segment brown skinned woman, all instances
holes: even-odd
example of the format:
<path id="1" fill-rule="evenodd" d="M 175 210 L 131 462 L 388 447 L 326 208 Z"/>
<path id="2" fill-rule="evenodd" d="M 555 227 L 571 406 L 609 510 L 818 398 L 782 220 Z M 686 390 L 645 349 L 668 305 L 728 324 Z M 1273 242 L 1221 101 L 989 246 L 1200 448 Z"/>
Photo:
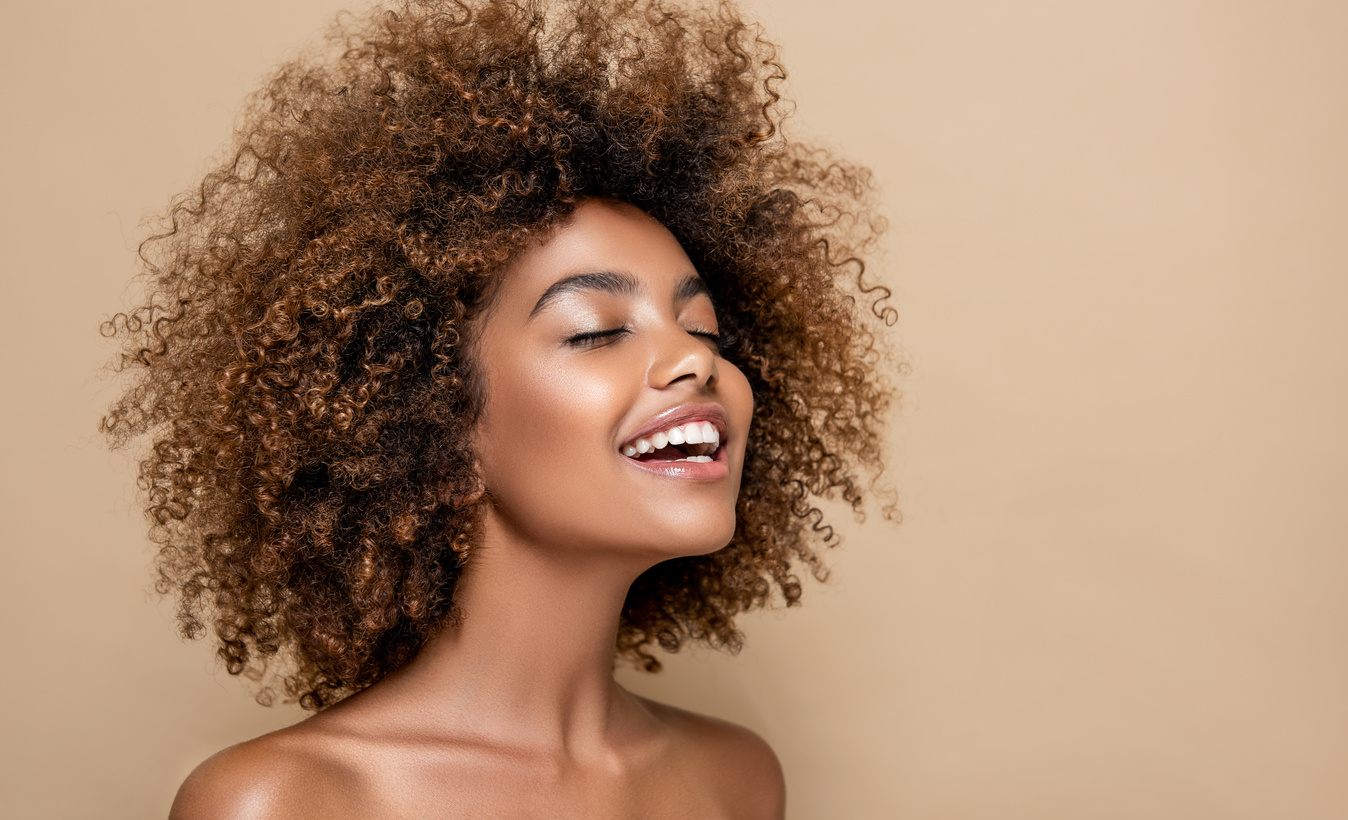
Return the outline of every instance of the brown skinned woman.
<path id="1" fill-rule="evenodd" d="M 191 774 L 174 804 L 173 817 L 783 817 L 784 775 L 769 747 L 747 730 L 638 698 L 612 680 L 615 658 L 658 670 L 652 647 L 673 651 L 688 639 L 736 649 L 734 615 L 774 601 L 798 602 L 803 574 L 821 574 L 817 550 L 836 541 L 811 498 L 839 498 L 859 511 L 879 463 L 880 422 L 892 395 L 880 374 L 876 330 L 888 318 L 858 259 L 878 230 L 865 205 L 865 172 L 781 140 L 773 49 L 727 7 L 692 13 L 653 3 L 483 4 L 412 3 L 333 31 L 334 54 L 285 66 L 253 102 L 231 158 L 174 206 L 163 232 L 146 241 L 147 302 L 108 324 L 124 340 L 128 389 L 104 422 L 114 443 L 151 440 L 141 471 L 164 590 L 177 592 L 185 634 L 213 633 L 228 671 L 258 679 L 260 696 L 291 695 L 316 713 L 297 725 L 220 752 Z"/>

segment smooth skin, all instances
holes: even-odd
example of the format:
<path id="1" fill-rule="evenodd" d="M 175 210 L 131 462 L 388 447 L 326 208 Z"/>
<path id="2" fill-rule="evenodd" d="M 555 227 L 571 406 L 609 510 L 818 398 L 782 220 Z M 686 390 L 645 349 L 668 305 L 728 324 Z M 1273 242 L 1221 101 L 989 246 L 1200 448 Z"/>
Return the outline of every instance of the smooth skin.
<path id="1" fill-rule="evenodd" d="M 290 818 L 663 818 L 773 820 L 784 817 L 785 782 L 777 758 L 764 741 L 746 729 L 640 698 L 619 686 L 612 675 L 618 620 L 628 588 L 640 573 L 664 559 L 712 552 L 730 541 L 753 399 L 747 379 L 717 353 L 715 311 L 682 247 L 663 225 L 635 207 L 594 199 L 509 265 L 490 309 L 478 320 L 474 353 L 484 376 L 487 403 L 473 441 L 489 503 L 481 543 L 474 546 L 455 593 L 464 618 L 429 641 L 414 661 L 374 685 L 299 724 L 225 750 L 200 765 L 182 785 L 170 820 Z M 724 416 L 727 474 L 716 479 L 679 477 L 641 469 L 620 448 L 660 415 L 689 405 L 712 406 Z"/>

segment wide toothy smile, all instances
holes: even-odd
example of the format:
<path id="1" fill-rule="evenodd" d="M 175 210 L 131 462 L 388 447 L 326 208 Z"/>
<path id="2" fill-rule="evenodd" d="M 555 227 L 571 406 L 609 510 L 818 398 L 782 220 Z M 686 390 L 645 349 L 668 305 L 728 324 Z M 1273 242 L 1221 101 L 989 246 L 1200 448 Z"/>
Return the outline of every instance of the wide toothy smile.
<path id="1" fill-rule="evenodd" d="M 709 421 L 695 421 L 676 425 L 647 436 L 638 438 L 624 445 L 621 449 L 622 454 L 637 461 L 684 462 L 704 463 L 713 461 L 721 440 L 721 432 Z"/>

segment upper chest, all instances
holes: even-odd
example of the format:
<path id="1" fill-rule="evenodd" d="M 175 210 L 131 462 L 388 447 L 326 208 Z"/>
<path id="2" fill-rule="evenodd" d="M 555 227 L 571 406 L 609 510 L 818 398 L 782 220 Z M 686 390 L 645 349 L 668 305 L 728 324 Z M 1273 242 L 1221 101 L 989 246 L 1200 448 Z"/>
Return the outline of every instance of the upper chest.
<path id="1" fill-rule="evenodd" d="M 352 792 L 342 804 L 361 807 L 352 816 L 416 818 L 546 818 L 586 820 L 715 820 L 740 816 L 733 809 L 733 784 L 692 750 L 672 747 L 603 764 L 580 765 L 537 756 L 510 755 L 478 749 L 441 749 L 379 754 L 367 760 L 362 776 L 346 785 Z"/>

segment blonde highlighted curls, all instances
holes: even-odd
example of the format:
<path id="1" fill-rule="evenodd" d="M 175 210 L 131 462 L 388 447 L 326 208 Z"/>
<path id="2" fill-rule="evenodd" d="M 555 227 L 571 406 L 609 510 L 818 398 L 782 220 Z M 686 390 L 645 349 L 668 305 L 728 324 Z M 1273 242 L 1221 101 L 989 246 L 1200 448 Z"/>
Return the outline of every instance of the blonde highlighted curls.
<path id="1" fill-rule="evenodd" d="M 641 207 L 674 232 L 711 289 L 725 337 L 723 354 L 749 376 L 756 404 L 733 541 L 718 553 L 663 562 L 636 580 L 623 611 L 617 651 L 655 671 L 654 644 L 672 652 L 689 639 L 737 649 L 736 615 L 779 596 L 791 605 L 801 598 L 798 570 L 822 576 L 817 550 L 838 540 L 814 500 L 839 499 L 858 513 L 881 466 L 881 424 L 894 395 L 883 376 L 879 330 L 894 319 L 886 288 L 867 283 L 862 262 L 881 226 L 869 208 L 867 171 L 783 141 L 776 51 L 727 6 L 682 11 L 657 0 L 570 0 L 546 9 L 534 2 L 416 2 L 336 25 L 328 41 L 334 52 L 285 65 L 252 100 L 229 158 L 171 206 L 160 231 L 143 242 L 148 297 L 103 327 L 125 343 L 119 361 L 128 385 L 102 422 L 113 447 L 149 437 L 139 474 L 158 554 L 159 590 L 179 596 L 181 631 L 194 638 L 212 629 L 227 670 L 282 687 L 314 710 L 374 683 L 409 660 L 451 612 L 462 557 L 475 537 L 483 498 L 465 438 L 478 410 L 479 388 L 463 335 L 506 259 L 589 197 L 609 197 Z"/>

